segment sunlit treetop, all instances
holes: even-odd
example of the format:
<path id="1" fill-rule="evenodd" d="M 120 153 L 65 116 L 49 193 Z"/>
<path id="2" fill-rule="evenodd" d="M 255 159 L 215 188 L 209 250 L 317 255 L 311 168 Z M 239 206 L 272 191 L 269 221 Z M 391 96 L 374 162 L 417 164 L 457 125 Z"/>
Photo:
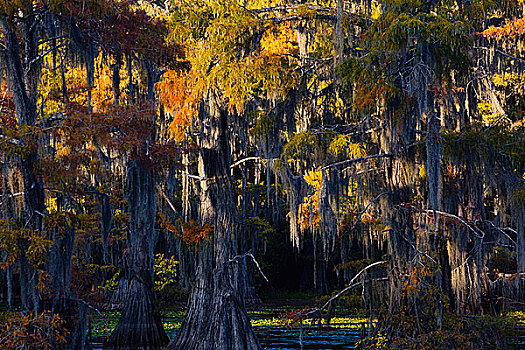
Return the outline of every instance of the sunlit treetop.
<path id="1" fill-rule="evenodd" d="M 355 110 L 370 111 L 376 106 L 376 101 L 404 94 L 409 97 L 413 95 L 421 84 L 446 84 L 448 88 L 452 88 L 454 79 L 467 74 L 471 66 L 468 50 L 472 37 L 480 28 L 487 10 L 493 6 L 483 1 L 473 1 L 459 7 L 452 1 L 427 2 L 420 0 L 389 0 L 379 2 L 380 6 L 371 24 L 360 37 L 359 45 L 363 50 L 361 55 L 347 59 L 339 69 L 344 82 L 354 84 L 353 106 Z"/>
<path id="2" fill-rule="evenodd" d="M 188 2 L 175 0 L 172 4 L 170 15 L 170 38 L 183 46 L 187 54 L 186 58 L 191 65 L 191 70 L 184 74 L 169 72 L 165 73 L 161 82 L 156 85 L 161 101 L 174 113 L 175 119 L 171 126 L 172 136 L 177 139 L 181 138 L 191 119 L 196 114 L 196 107 L 206 91 L 211 88 L 220 90 L 231 111 L 243 112 L 247 101 L 252 100 L 256 97 L 274 100 L 283 99 L 288 91 L 295 85 L 297 77 L 297 60 L 293 57 L 298 50 L 294 23 L 274 23 L 247 9 L 242 2 L 224 0 Z M 259 1 L 258 5 L 279 5 L 279 2 L 271 1 L 266 3 Z"/>

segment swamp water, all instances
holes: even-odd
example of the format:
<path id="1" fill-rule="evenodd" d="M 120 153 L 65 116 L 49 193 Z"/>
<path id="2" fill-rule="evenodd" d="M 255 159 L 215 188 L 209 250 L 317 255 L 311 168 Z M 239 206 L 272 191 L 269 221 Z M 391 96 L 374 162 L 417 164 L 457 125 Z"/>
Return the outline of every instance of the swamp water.
<path id="1" fill-rule="evenodd" d="M 298 326 L 287 327 L 279 316 L 284 312 L 290 310 L 283 308 L 271 308 L 248 312 L 252 323 L 263 349 L 305 349 L 328 350 L 353 349 L 361 332 L 362 327 L 366 327 L 369 319 L 356 317 L 332 317 L 329 327 L 320 326 L 316 324 L 312 325 L 307 319 L 304 323 L 302 329 Z M 104 312 L 102 316 L 98 315 L 94 317 L 91 323 L 91 338 L 92 349 L 98 350 L 102 349 L 102 345 L 117 323 L 120 312 Z M 164 328 L 171 340 L 175 336 L 184 316 L 183 312 L 163 311 L 161 315 Z"/>

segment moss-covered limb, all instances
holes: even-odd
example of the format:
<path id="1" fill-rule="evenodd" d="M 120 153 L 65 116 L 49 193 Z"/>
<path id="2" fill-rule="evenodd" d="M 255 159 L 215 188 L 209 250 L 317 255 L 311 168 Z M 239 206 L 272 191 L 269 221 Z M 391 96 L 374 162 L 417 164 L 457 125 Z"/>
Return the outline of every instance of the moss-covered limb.
<path id="1" fill-rule="evenodd" d="M 522 126 L 514 127 L 504 124 L 498 125 L 488 128 L 479 124 L 475 124 L 467 128 L 463 128 L 461 131 L 447 131 L 443 132 L 444 156 L 450 159 L 467 161 L 473 157 L 478 157 L 487 161 L 494 161 L 499 158 L 510 163 L 518 175 L 520 171 L 525 170 L 525 132 Z M 492 167 L 498 166 L 493 164 Z"/>

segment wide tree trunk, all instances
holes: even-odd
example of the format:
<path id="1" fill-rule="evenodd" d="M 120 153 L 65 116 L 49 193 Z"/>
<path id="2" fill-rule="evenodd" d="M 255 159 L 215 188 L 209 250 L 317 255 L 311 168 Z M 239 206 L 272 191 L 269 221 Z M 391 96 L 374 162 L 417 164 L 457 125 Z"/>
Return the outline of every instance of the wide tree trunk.
<path id="1" fill-rule="evenodd" d="M 382 152 L 394 155 L 386 169 L 386 186 L 389 190 L 389 194 L 380 198 L 381 207 L 385 217 L 385 221 L 389 227 L 389 233 L 388 238 L 389 242 L 388 249 L 390 256 L 389 286 L 390 292 L 389 312 L 397 313 L 403 305 L 402 295 L 404 283 L 406 279 L 406 270 L 409 259 L 415 253 L 411 247 L 415 240 L 413 220 L 410 212 L 399 207 L 410 202 L 414 195 L 415 190 L 412 183 L 416 177 L 414 151 L 408 149 L 407 145 L 414 142 L 412 130 L 415 126 L 416 119 L 399 120 L 387 112 L 385 116 L 387 121 L 381 137 Z"/>
<path id="2" fill-rule="evenodd" d="M 132 159 L 128 165 L 128 187 L 129 193 L 128 202 L 130 214 L 130 227 L 128 240 L 131 265 L 128 278 L 129 282 L 127 299 L 120 318 L 105 347 L 109 349 L 136 349 L 153 350 L 160 349 L 166 345 L 169 340 L 162 326 L 160 319 L 153 306 L 154 268 L 154 247 L 156 239 L 156 234 L 154 229 L 155 209 L 155 176 L 152 167 L 143 161 Z"/>
<path id="3" fill-rule="evenodd" d="M 189 299 L 188 312 L 176 339 L 169 345 L 168 349 L 190 350 L 205 349 L 209 350 L 218 349 L 261 349 L 252 328 L 244 304 L 244 297 L 239 290 L 239 270 L 245 266 L 238 263 L 241 257 L 237 256 L 237 232 L 235 228 L 235 209 L 229 168 L 230 160 L 229 145 L 227 137 L 228 123 L 228 114 L 222 107 L 222 103 L 214 92 L 210 91 L 199 111 L 199 116 L 201 125 L 200 138 L 199 176 L 203 178 L 200 184 L 200 208 L 199 215 L 202 224 L 214 225 L 213 237 L 207 237 L 199 247 L 197 261 L 196 280 Z"/>

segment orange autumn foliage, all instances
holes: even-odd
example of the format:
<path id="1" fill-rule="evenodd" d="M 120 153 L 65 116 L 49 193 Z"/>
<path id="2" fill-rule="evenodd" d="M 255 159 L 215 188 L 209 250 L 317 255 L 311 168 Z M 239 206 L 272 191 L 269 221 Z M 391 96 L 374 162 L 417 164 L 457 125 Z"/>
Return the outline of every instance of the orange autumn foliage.
<path id="1" fill-rule="evenodd" d="M 162 77 L 161 81 L 156 84 L 156 88 L 160 101 L 168 113 L 173 113 L 173 120 L 170 125 L 169 130 L 170 136 L 177 141 L 182 141 L 186 131 L 191 124 L 192 117 L 196 114 L 199 94 L 195 87 L 195 79 L 192 75 L 183 73 L 173 70 L 167 70 Z"/>
<path id="2" fill-rule="evenodd" d="M 481 33 L 481 34 L 487 38 L 494 38 L 498 41 L 502 39 L 512 39 L 516 37 L 525 33 L 525 18 L 520 18 L 512 21 L 501 27 L 497 27 L 491 26 L 487 29 Z"/>
<path id="3" fill-rule="evenodd" d="M 183 220 L 179 219 L 172 223 L 167 216 L 161 213 L 157 213 L 157 222 L 161 228 L 165 229 L 173 233 L 177 238 L 181 238 L 185 244 L 191 247 L 196 247 L 202 241 L 210 236 L 214 230 L 214 226 L 209 224 L 200 225 L 196 221 L 192 220 L 188 222 L 183 222 Z"/>
<path id="4" fill-rule="evenodd" d="M 57 347 L 53 345 L 64 344 L 67 342 L 68 331 L 65 322 L 57 315 L 53 315 L 49 312 L 45 312 L 41 314 L 35 314 L 31 312 L 27 314 L 15 313 L 5 313 L 0 316 L 0 349 L 7 349 L 50 350 Z"/>

